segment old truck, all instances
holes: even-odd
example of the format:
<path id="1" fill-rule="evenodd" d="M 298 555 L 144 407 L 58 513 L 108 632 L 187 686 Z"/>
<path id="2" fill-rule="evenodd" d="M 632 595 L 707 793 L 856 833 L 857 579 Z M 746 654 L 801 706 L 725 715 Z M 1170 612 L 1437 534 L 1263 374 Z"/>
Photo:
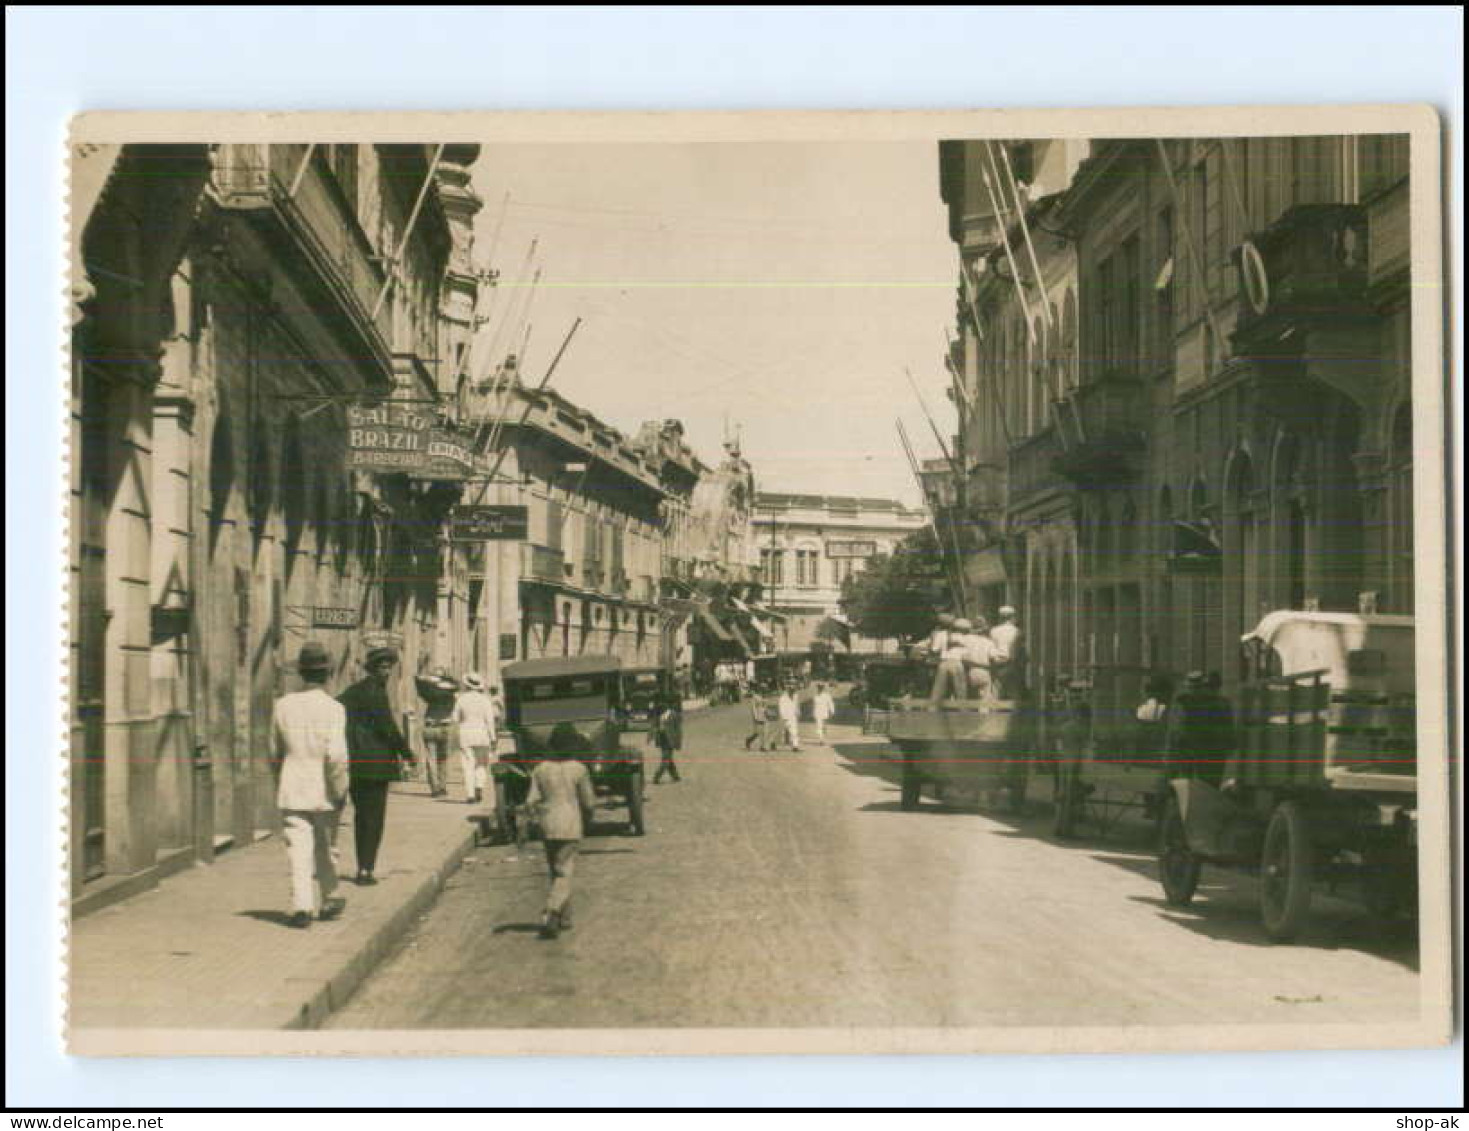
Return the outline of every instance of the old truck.
<path id="1" fill-rule="evenodd" d="M 515 828 L 515 810 L 525 797 L 534 764 L 549 757 L 575 757 L 588 767 L 598 792 L 622 798 L 627 806 L 628 832 L 638 836 L 644 833 L 643 808 L 644 776 L 641 745 L 624 741 L 622 669 L 617 656 L 585 655 L 572 657 L 536 659 L 509 664 L 500 672 L 506 700 L 506 725 L 514 741 L 515 753 L 502 755 L 494 768 L 496 823 L 503 835 Z"/>
<path id="2" fill-rule="evenodd" d="M 1355 892 L 1376 915 L 1391 916 L 1417 909 L 1416 792 L 1417 751 L 1414 683 L 1414 624 L 1411 617 L 1330 612 L 1277 611 L 1268 614 L 1242 639 L 1253 672 L 1240 691 L 1236 749 L 1221 765 L 1175 765 L 1160 832 L 1159 871 L 1166 899 L 1177 906 L 1193 900 L 1203 864 L 1245 869 L 1258 874 L 1260 913 L 1265 931 L 1278 942 L 1294 939 L 1308 922 L 1313 894 L 1319 884 Z"/>
<path id="3" fill-rule="evenodd" d="M 900 803 L 905 812 L 918 808 L 925 786 L 978 798 L 1000 797 L 1009 812 L 1018 813 L 1024 810 L 1028 781 L 1035 755 L 1036 715 L 1028 699 L 951 699 L 938 702 L 908 694 L 888 701 L 887 734 L 900 755 L 901 776 Z"/>

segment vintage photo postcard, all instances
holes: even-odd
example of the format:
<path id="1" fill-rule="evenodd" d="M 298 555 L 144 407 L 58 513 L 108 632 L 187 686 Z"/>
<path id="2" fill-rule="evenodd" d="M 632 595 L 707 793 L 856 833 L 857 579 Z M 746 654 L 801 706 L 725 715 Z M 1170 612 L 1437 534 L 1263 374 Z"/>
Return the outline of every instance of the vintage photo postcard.
<path id="1" fill-rule="evenodd" d="M 1451 808 L 1440 124 L 1424 106 L 843 114 L 82 114 L 68 138 L 70 497 L 67 1041 L 75 1054 L 942 1053 L 1395 1047 L 1443 1043 L 1451 1030 Z"/>

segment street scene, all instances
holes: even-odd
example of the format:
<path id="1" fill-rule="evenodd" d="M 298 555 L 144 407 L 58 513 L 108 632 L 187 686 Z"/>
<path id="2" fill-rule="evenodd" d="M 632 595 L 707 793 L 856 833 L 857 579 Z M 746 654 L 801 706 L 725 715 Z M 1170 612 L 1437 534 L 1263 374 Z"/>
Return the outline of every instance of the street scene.
<path id="1" fill-rule="evenodd" d="M 73 1048 L 116 1030 L 943 1029 L 1398 1024 L 1421 1021 L 1419 784 L 1447 755 L 1420 753 L 1418 654 L 1415 577 L 1413 343 L 1408 133 L 1358 135 L 584 144 L 493 141 L 75 143 L 72 148 L 69 1004 Z"/>

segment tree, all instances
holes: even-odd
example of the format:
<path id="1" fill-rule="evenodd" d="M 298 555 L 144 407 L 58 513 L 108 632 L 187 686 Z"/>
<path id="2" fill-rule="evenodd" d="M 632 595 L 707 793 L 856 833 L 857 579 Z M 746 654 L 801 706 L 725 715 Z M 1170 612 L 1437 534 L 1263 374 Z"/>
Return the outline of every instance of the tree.
<path id="1" fill-rule="evenodd" d="M 868 637 L 910 640 L 923 636 L 933 629 L 939 609 L 951 604 L 949 590 L 937 544 L 929 529 L 912 534 L 898 545 L 891 555 L 878 555 L 868 560 L 865 570 L 853 574 L 844 581 L 839 603 L 843 613 L 858 632 Z"/>

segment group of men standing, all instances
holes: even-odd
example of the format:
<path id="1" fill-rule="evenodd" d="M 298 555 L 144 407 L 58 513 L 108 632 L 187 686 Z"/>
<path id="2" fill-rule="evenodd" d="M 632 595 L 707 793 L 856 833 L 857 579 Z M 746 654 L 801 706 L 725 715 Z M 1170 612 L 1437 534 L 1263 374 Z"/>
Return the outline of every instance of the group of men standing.
<path id="1" fill-rule="evenodd" d="M 1016 622 L 1016 610 L 1009 605 L 999 608 L 998 621 L 992 628 L 982 616 L 973 620 L 942 613 L 927 642 L 927 651 L 939 661 L 929 697 L 936 703 L 948 698 L 987 701 L 997 698 L 1014 698 L 1022 690 L 1023 670 L 1020 656 L 1021 630 Z"/>
<path id="2" fill-rule="evenodd" d="M 346 900 L 334 894 L 339 882 L 335 854 L 336 833 L 348 798 L 352 803 L 357 885 L 375 885 L 376 863 L 385 827 L 389 786 L 412 773 L 417 761 L 392 709 L 387 686 L 399 654 L 391 646 L 372 647 L 365 657 L 366 676 L 334 699 L 325 689 L 333 664 L 322 644 L 310 640 L 303 645 L 296 662 L 303 689 L 280 697 L 273 710 L 274 760 L 278 774 L 277 805 L 281 812 L 291 874 L 293 910 L 287 921 L 291 927 L 308 928 L 313 918 L 334 919 L 343 912 Z M 479 801 L 487 787 L 488 766 L 496 741 L 498 708 L 477 672 L 465 675 L 463 689 L 441 668 L 417 682 L 427 705 L 424 728 L 430 789 L 434 796 L 445 795 L 448 752 L 456 745 L 464 762 L 466 801 Z"/>

